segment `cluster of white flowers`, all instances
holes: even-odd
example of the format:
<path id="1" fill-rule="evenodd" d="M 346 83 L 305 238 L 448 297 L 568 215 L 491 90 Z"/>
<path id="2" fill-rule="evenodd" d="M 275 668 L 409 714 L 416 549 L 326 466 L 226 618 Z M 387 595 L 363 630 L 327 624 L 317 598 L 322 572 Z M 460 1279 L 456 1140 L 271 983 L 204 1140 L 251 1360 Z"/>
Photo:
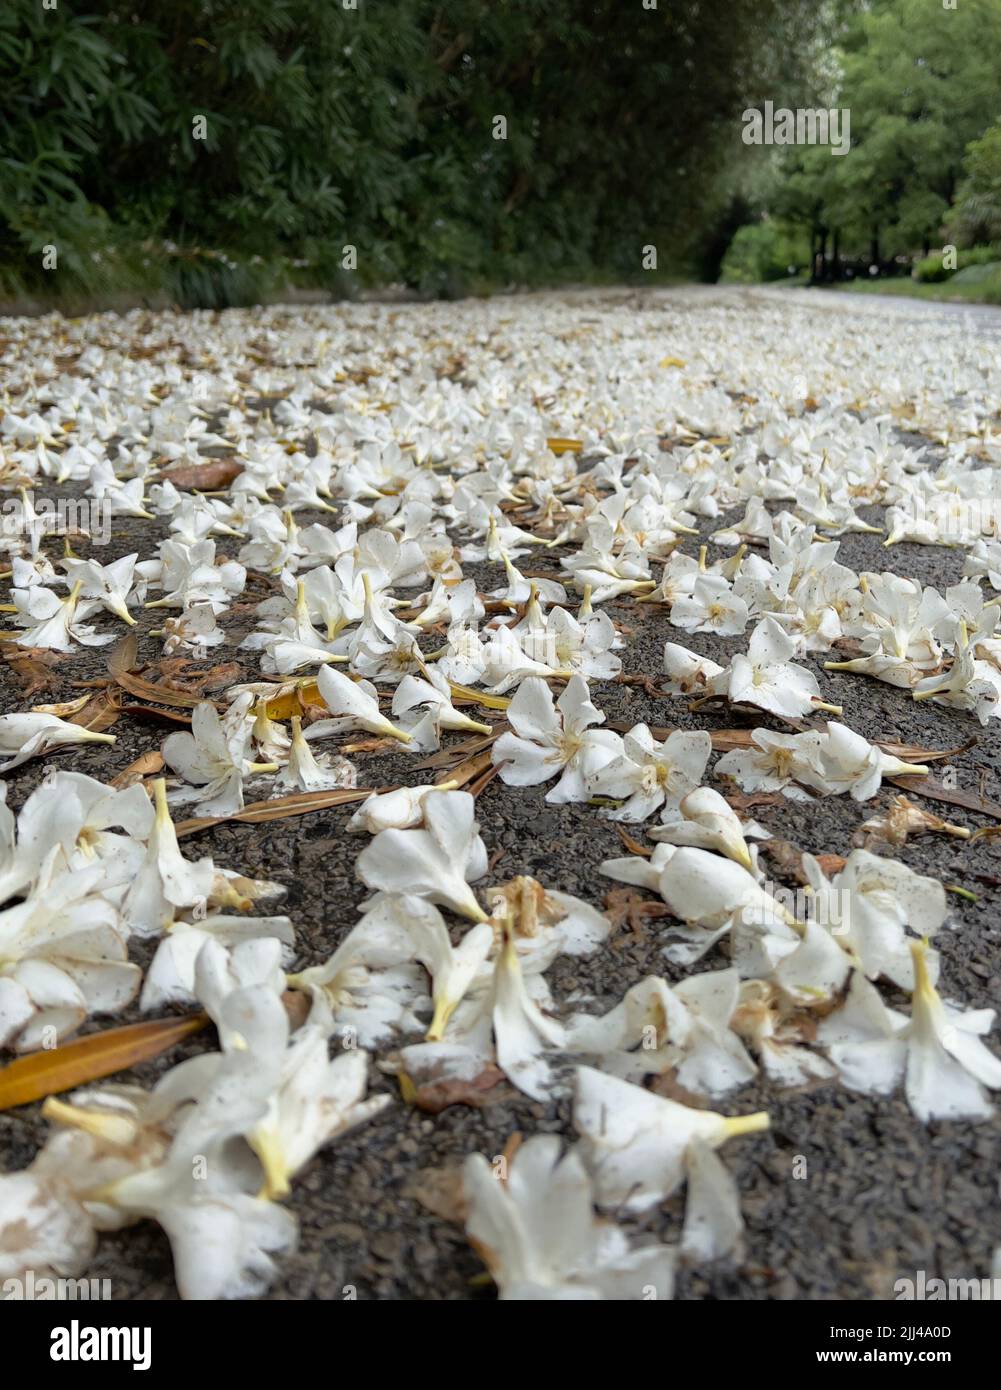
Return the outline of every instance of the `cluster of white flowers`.
<path id="1" fill-rule="evenodd" d="M 44 1105 L 53 1132 L 28 1169 L 0 1176 L 0 1276 L 29 1268 L 78 1275 L 102 1231 L 153 1218 L 168 1232 L 184 1297 L 241 1297 L 266 1290 L 297 1231 L 284 1199 L 294 1176 L 321 1147 L 391 1103 L 387 1090 L 367 1099 L 369 1051 L 407 1097 L 427 1086 L 471 1083 L 493 1068 L 535 1100 L 572 1093 L 578 1145 L 566 1155 L 554 1136 L 531 1137 L 499 1170 L 472 1154 L 463 1172 L 467 1231 L 505 1298 L 671 1297 L 676 1263 L 734 1255 L 742 1236 L 739 1194 L 718 1148 L 768 1127 L 767 1114 L 721 1115 L 645 1089 L 667 1072 L 691 1092 L 720 1099 L 762 1075 L 782 1087 L 818 1079 L 881 1095 L 900 1086 L 919 1119 L 988 1116 L 1001 1062 L 982 1041 L 994 1014 L 942 1001 L 932 939 L 948 922 L 943 884 L 860 848 L 832 872 L 803 854 L 808 887 L 792 907 L 758 863 L 770 829 L 739 816 L 722 792 L 875 798 L 883 778 L 927 773 L 848 727 L 812 669 L 863 674 L 985 722 L 1001 715 L 1001 572 L 997 350 L 944 330 L 932 351 L 902 340 L 888 349 L 762 309 L 753 334 L 727 309 L 669 315 L 592 296 L 405 310 L 327 310 L 6 325 L 0 483 L 14 489 L 70 483 L 93 504 L 159 529 L 152 558 L 55 558 L 26 490 L 17 530 L 4 532 L 13 648 L 72 657 L 137 629 L 165 655 L 200 661 L 227 642 L 237 610 L 251 615 L 239 647 L 260 669 L 162 741 L 164 777 L 121 790 L 79 773 L 52 771 L 14 813 L 0 805 L 0 1046 L 26 1051 L 57 1044 L 94 1015 L 197 1005 L 213 1020 L 219 1044 L 167 1071 L 153 1090 L 107 1083 Z M 587 997 L 556 998 L 546 976 L 556 958 L 606 950 L 610 919 L 590 903 L 521 875 L 476 894 L 489 866 L 471 792 L 446 779 L 374 793 L 350 814 L 357 877 L 371 893 L 327 960 L 293 971 L 293 923 L 247 912 L 282 889 L 180 854 L 169 804 L 208 818 L 240 815 L 247 801 L 357 786 L 353 761 L 374 745 L 425 755 L 472 749 L 509 788 L 647 830 L 654 848 L 604 862 L 607 877 L 659 896 L 669 917 L 655 948 L 676 971 L 722 944 L 730 963 L 671 981 L 651 972 L 603 1014 L 579 1011 Z M 609 728 L 599 687 L 624 675 L 630 630 L 600 606 L 618 599 L 676 629 L 659 671 L 638 672 L 692 717 L 722 700 L 771 721 L 715 761 L 708 729 Z M 856 572 L 837 560 L 842 536 L 964 548 L 963 580 L 939 591 L 890 570 Z M 0 773 L 71 743 L 113 742 L 48 708 L 0 715 Z M 595 1210 L 644 1213 L 688 1184 L 681 1243 L 636 1245 Z M 145 976 L 128 951 L 132 937 L 158 942 Z M 725 638 L 725 666 L 684 644 Z M 878 983 L 910 993 L 909 1014 L 887 1006 Z M 930 442 L 914 449 L 895 433 L 899 421 Z M 141 614 L 172 610 L 155 631 Z M 544 556 L 560 579 L 531 573 Z"/>

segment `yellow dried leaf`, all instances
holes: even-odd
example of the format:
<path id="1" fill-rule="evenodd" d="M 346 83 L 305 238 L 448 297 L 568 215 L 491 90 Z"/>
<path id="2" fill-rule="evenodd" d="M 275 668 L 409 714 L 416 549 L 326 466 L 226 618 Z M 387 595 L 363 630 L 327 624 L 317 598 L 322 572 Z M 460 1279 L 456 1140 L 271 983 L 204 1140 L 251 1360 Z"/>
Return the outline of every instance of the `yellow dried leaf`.
<path id="1" fill-rule="evenodd" d="M 186 1037 L 204 1028 L 208 1022 L 207 1014 L 200 1014 L 155 1020 L 115 1028 L 85 1037 L 51 1050 L 43 1050 L 15 1061 L 0 1071 L 0 1110 L 5 1110 L 84 1085 L 154 1058 Z"/>

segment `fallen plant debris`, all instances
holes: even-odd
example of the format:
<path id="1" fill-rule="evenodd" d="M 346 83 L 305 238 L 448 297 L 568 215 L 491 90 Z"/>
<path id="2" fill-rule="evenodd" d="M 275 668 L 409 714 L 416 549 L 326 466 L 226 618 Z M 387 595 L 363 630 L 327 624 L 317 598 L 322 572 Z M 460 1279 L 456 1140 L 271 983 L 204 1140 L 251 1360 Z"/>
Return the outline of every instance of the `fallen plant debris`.
<path id="1" fill-rule="evenodd" d="M 362 788 L 339 788 L 323 791 L 295 793 L 285 796 L 248 804 L 233 812 L 217 816 L 199 817 L 177 822 L 175 829 L 178 838 L 183 838 L 216 825 L 231 821 L 247 823 L 265 823 L 359 801 L 364 801 L 371 795 L 379 794 L 378 789 Z"/>
<path id="2" fill-rule="evenodd" d="M 210 1021 L 205 1013 L 186 1017 L 161 1019 L 104 1030 L 50 1050 L 43 1050 L 10 1063 L 0 1070 L 0 1110 L 6 1110 L 92 1083 L 157 1057 L 181 1041 L 203 1029 Z"/>
<path id="3" fill-rule="evenodd" d="M 0 1070 L 0 1107 L 32 1146 L 0 1180 L 0 1253 L 29 1201 L 52 1238 L 15 1248 L 14 1273 L 36 1259 L 67 1279 L 85 1273 L 101 1233 L 152 1219 L 167 1233 L 182 1297 L 263 1297 L 299 1236 L 289 1197 L 305 1168 L 357 1197 L 358 1244 L 366 1245 L 367 1162 L 406 1138 L 420 1178 L 392 1183 L 441 1221 L 459 1222 L 502 1298 L 672 1296 L 675 1279 L 752 1279 L 743 1251 L 783 1223 L 777 1196 L 763 1219 L 759 1180 L 789 1143 L 825 1145 L 825 1124 L 860 1122 L 871 1142 L 895 1103 L 922 1123 L 988 1124 L 1001 1078 L 978 935 L 997 883 L 984 861 L 1001 807 L 974 791 L 1001 707 L 1001 569 L 992 478 L 1000 465 L 997 345 L 946 334 L 934 360 L 893 336 L 859 331 L 849 375 L 830 330 L 759 309 L 760 342 L 723 312 L 674 315 L 586 292 L 587 325 L 572 297 L 446 305 L 309 307 L 303 311 L 19 321 L 4 333 L 3 486 L 43 481 L 106 508 L 123 530 L 106 552 L 85 534 L 55 545 L 26 495 L 21 531 L 0 537 L 10 581 L 2 669 L 16 706 L 0 717 L 0 1047 L 23 1055 Z M 933 584 L 891 569 L 902 541 L 950 555 Z M 195 1055 L 139 1087 L 128 1071 L 199 1032 Z M 955 862 L 916 854 L 916 836 L 950 837 Z M 962 807 L 974 824 L 959 827 L 917 804 L 915 797 Z M 120 738 L 113 763 L 69 758 Z M 211 1163 L 211 1193 L 191 1176 L 198 1156 Z M 360 1126 L 335 1161 L 319 1155 Z M 971 528 L 972 499 L 992 526 Z"/>
<path id="4" fill-rule="evenodd" d="M 969 828 L 950 823 L 918 806 L 900 794 L 892 799 L 886 812 L 881 816 L 873 817 L 863 823 L 853 838 L 853 842 L 868 847 L 873 843 L 881 842 L 895 846 L 902 846 L 911 836 L 934 833 L 964 839 L 970 839 L 972 834 Z"/>

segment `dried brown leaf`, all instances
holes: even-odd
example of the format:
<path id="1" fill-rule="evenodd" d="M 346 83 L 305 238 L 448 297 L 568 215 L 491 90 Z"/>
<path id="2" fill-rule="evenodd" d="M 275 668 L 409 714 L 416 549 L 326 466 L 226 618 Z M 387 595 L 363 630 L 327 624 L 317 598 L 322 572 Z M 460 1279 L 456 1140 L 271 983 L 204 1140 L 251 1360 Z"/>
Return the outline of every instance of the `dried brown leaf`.
<path id="1" fill-rule="evenodd" d="M 368 788 L 339 788 L 323 791 L 296 793 L 288 796 L 247 804 L 241 811 L 226 816 L 194 818 L 176 823 L 175 829 L 179 838 L 191 835 L 213 826 L 232 821 L 258 824 L 283 819 L 365 799 L 374 793 L 395 790 L 389 787 Z"/>
<path id="2" fill-rule="evenodd" d="M 145 777 L 154 775 L 162 771 L 164 767 L 164 760 L 159 750 L 149 750 L 141 755 L 124 769 L 111 779 L 111 785 L 120 790 L 142 781 Z"/>
<path id="3" fill-rule="evenodd" d="M 496 1102 L 498 1097 L 492 1093 L 505 1082 L 505 1075 L 495 1063 L 488 1063 L 476 1077 L 469 1079 L 458 1079 L 454 1078 L 429 1082 L 417 1087 L 410 1083 L 405 1098 L 416 1107 L 429 1113 L 436 1114 L 453 1105 L 465 1105 L 476 1109 Z"/>
<path id="4" fill-rule="evenodd" d="M 436 783 L 454 783 L 459 787 L 464 787 L 492 767 L 492 751 L 488 748 L 461 762 L 453 769 L 446 769 L 436 777 Z"/>
<path id="5" fill-rule="evenodd" d="M 23 696 L 27 699 L 41 692 L 58 688 L 62 682 L 57 667 L 62 658 L 61 654 L 42 648 L 25 648 L 9 642 L 0 643 L 0 654 L 20 684 Z"/>
<path id="6" fill-rule="evenodd" d="M 646 857 L 650 857 L 654 851 L 650 848 L 646 847 L 630 835 L 621 824 L 616 823 L 616 829 L 623 844 L 630 853 L 640 856 Z"/>
<path id="7" fill-rule="evenodd" d="M 1001 805 L 975 793 L 963 791 L 958 788 L 947 787 L 928 776 L 901 776 L 891 777 L 886 780 L 908 792 L 956 806 L 1001 820 Z"/>
<path id="8" fill-rule="evenodd" d="M 0 1071 L 0 1110 L 5 1110 L 84 1085 L 156 1057 L 180 1041 L 205 1027 L 209 1020 L 204 1013 L 154 1020 L 114 1028 L 79 1039 L 54 1049 L 40 1051 L 12 1063 Z"/>
<path id="9" fill-rule="evenodd" d="M 122 712 L 134 715 L 147 722 L 166 722 L 178 724 L 189 727 L 191 723 L 191 716 L 178 711 L 144 704 L 129 704 L 121 706 Z"/>
<path id="10" fill-rule="evenodd" d="M 162 481 L 168 481 L 180 490 L 196 490 L 207 491 L 220 490 L 229 486 L 244 470 L 244 463 L 237 458 L 212 459 L 200 464 L 183 465 L 166 471 L 161 474 Z"/>
<path id="11" fill-rule="evenodd" d="M 648 922 L 672 916 L 670 909 L 662 902 L 643 897 L 638 891 L 630 887 L 620 887 L 607 891 L 604 901 L 605 911 L 612 925 L 612 933 L 618 933 L 628 926 L 630 934 L 628 938 L 613 939 L 612 945 L 615 950 L 624 944 L 639 943 L 647 939 Z"/>
<path id="12" fill-rule="evenodd" d="M 971 750 L 978 742 L 977 737 L 972 737 L 963 744 L 949 749 L 930 749 L 919 745 L 903 744 L 888 740 L 878 739 L 874 741 L 878 747 L 888 754 L 906 762 L 921 764 L 941 760 L 949 761 Z"/>
<path id="13" fill-rule="evenodd" d="M 464 1222 L 466 1214 L 461 1165 L 421 1168 L 402 1188 L 402 1196 L 416 1201 L 433 1215 L 445 1221 L 460 1224 Z"/>
<path id="14" fill-rule="evenodd" d="M 116 723 L 122 713 L 119 691 L 113 687 L 101 691 L 89 699 L 79 711 L 70 717 L 69 722 L 96 732 L 103 732 Z"/>

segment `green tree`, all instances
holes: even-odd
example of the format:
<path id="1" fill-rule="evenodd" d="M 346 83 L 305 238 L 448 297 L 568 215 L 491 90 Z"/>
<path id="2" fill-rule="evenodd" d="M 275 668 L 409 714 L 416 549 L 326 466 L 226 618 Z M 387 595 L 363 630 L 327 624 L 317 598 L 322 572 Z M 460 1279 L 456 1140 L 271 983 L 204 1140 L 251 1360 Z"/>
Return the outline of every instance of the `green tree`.
<path id="1" fill-rule="evenodd" d="M 1001 122 L 989 128 L 982 137 L 969 145 L 964 163 L 965 177 L 958 190 L 955 210 L 950 222 L 950 235 L 955 236 L 960 244 L 970 246 L 980 242 L 1001 241 Z"/>
<path id="2" fill-rule="evenodd" d="M 807 71 L 816 23 L 797 0 L 730 0 L 726 6 L 663 0 L 654 8 L 629 0 L 360 0 L 353 11 L 332 0 L 83 0 L 47 12 L 36 0 L 6 0 L 0 12 L 0 80 L 6 92 L 0 124 L 0 276 L 8 287 L 46 283 L 39 268 L 41 246 L 57 244 L 61 283 L 122 285 L 156 278 L 187 303 L 222 303 L 254 296 L 267 275 L 294 275 L 332 285 L 399 280 L 438 293 L 511 280 L 540 283 L 590 274 L 638 276 L 643 246 L 656 245 L 662 263 L 692 257 L 727 211 L 727 174 L 737 147 L 741 110 L 772 93 L 780 75 Z M 358 247 L 357 275 L 342 270 L 343 247 Z"/>

